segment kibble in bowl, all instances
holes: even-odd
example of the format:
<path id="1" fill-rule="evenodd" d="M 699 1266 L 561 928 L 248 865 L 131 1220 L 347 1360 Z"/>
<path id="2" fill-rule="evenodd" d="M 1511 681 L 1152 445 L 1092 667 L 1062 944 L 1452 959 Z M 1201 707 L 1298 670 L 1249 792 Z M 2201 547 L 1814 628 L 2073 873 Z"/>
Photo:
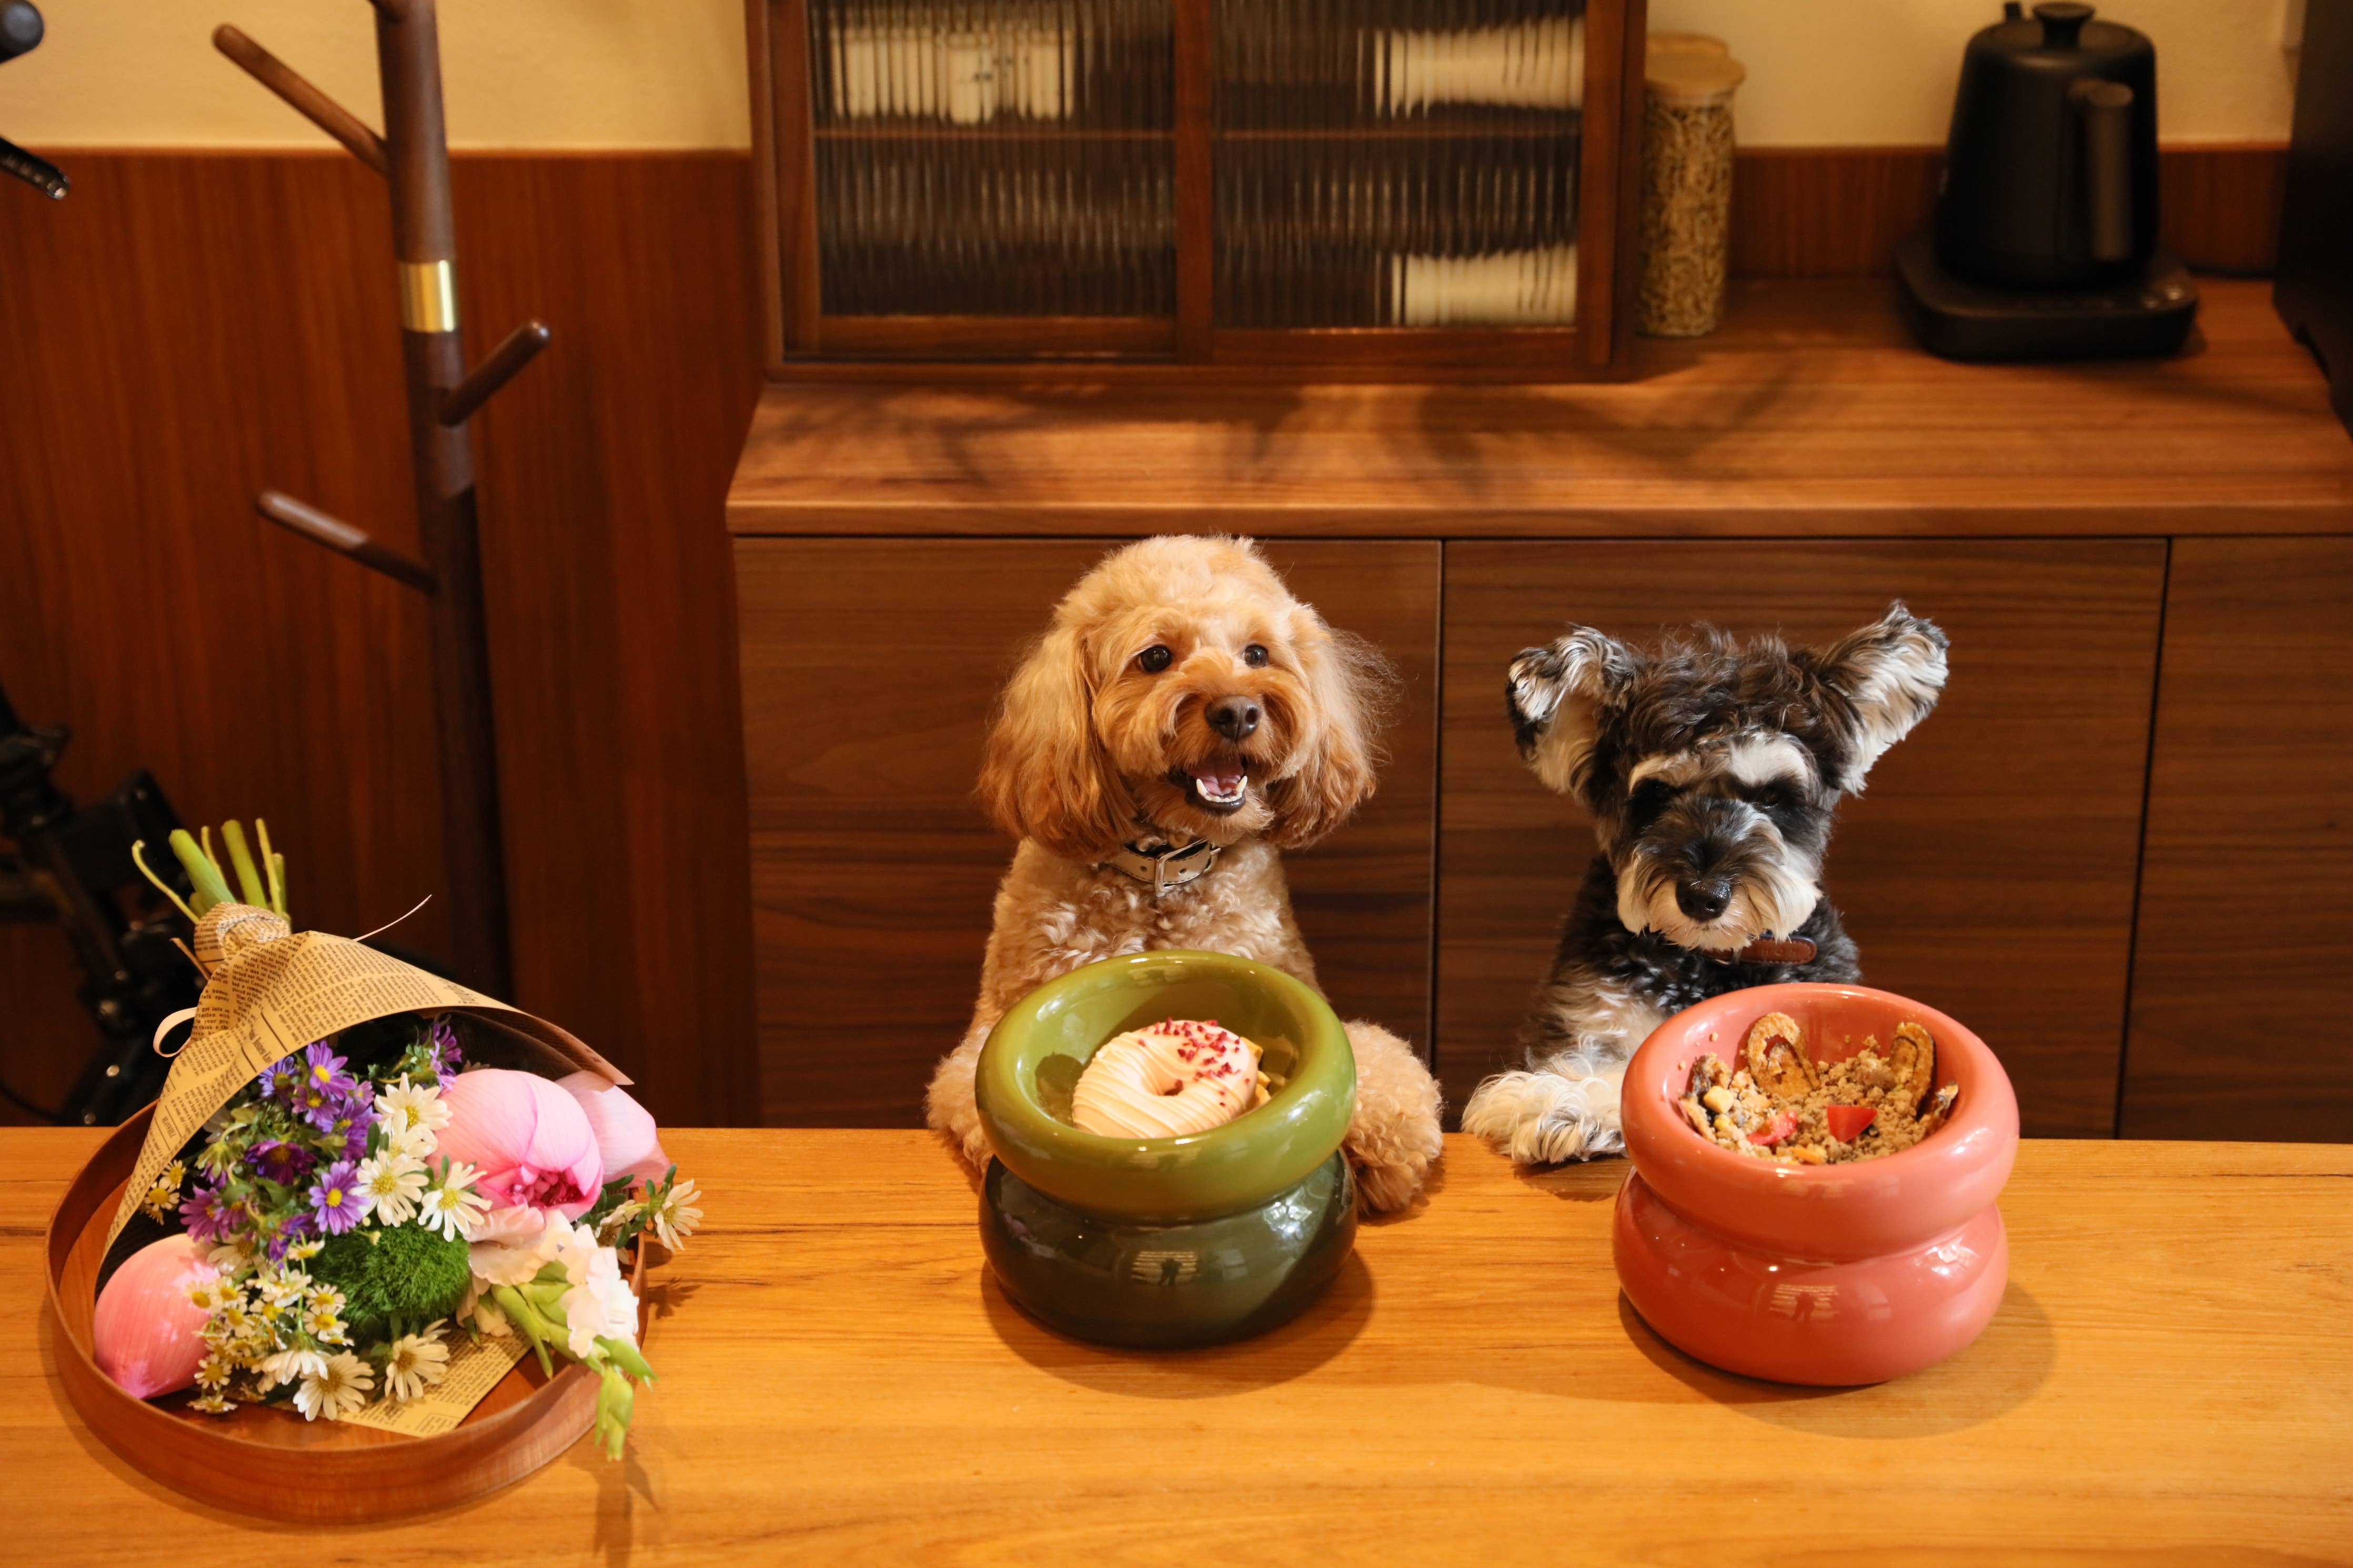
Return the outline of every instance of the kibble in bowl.
<path id="1" fill-rule="evenodd" d="M 1651 1035 L 1630 1062 L 1621 1097 L 1627 1149 L 1636 1168 L 1619 1195 L 1613 1246 L 1621 1284 L 1641 1316 L 1667 1341 L 1712 1365 L 1778 1381 L 1831 1384 L 1878 1382 L 1927 1366 L 1968 1344 L 1990 1320 L 2006 1283 L 2007 1245 L 1996 1201 L 2016 1155 L 2016 1097 L 1992 1050 L 1957 1020 L 1905 997 L 1855 985 L 1788 984 L 1729 993 L 1676 1015 Z M 1729 1147 L 1705 1089 L 1723 1089 L 1718 1103 L 1751 1117 Z M 1797 1117 L 1776 1135 L 1782 1112 L 1811 1103 L 1822 1113 L 1818 1131 Z M 1856 1125 L 1851 1112 L 1868 1108 L 1889 1121 L 1879 1134 Z M 1829 1111 L 1848 1103 L 1843 1137 L 1831 1136 Z M 1883 1136 L 1892 1146 L 1864 1153 L 1864 1144 Z M 1799 1145 L 1821 1154 L 1820 1163 L 1794 1154 Z M 1685 1100 L 1706 1115 L 1703 1132 Z M 1762 1024 L 1755 1062 L 1748 1044 Z"/>

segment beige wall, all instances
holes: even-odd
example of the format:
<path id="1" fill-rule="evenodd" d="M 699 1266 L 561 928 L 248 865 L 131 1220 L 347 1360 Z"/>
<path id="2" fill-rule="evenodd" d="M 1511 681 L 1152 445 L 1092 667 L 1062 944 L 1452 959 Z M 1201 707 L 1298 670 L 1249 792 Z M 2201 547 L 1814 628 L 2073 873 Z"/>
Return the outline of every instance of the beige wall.
<path id="1" fill-rule="evenodd" d="M 1963 47 L 1971 32 L 2000 19 L 2000 0 L 1650 0 L 1651 26 L 1708 32 L 1725 39 L 1749 71 L 1735 105 L 1739 140 L 1752 145 L 1914 144 L 1944 141 Z M 2158 47 L 2161 134 L 2167 142 L 2284 141 L 2288 135 L 2295 57 L 2283 44 L 2292 0 L 2101 0 L 2099 12 L 2147 32 Z"/>
<path id="2" fill-rule="evenodd" d="M 370 14 L 362 0 L 43 0 L 50 37 L 37 53 L 0 68 L 0 133 L 34 145 L 302 146 L 324 140 L 210 49 L 207 34 L 216 22 L 233 21 L 372 121 L 376 118 Z M 450 133 L 455 144 L 477 147 L 703 147 L 747 143 L 740 0 L 444 0 L 441 10 Z M 1740 137 L 1750 145 L 1915 143 L 1941 142 L 1963 39 L 1999 13 L 1993 0 L 1651 0 L 1653 26 L 1710 31 L 1726 38 L 1751 72 L 1736 106 Z M 2293 59 L 2281 40 L 2290 0 L 2126 0 L 2115 14 L 2150 33 L 2158 45 L 2168 141 L 2281 140 L 2287 132 Z"/>

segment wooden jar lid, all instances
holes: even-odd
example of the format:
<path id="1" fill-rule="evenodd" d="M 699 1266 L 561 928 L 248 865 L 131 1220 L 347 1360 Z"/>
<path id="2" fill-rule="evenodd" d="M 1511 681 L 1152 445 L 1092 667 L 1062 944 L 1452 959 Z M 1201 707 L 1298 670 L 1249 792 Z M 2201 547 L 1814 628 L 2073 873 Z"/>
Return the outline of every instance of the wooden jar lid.
<path id="1" fill-rule="evenodd" d="M 1727 97 L 1746 79 L 1746 67 L 1730 57 L 1722 40 L 1697 34 L 1651 34 L 1647 41 L 1644 82 L 1651 94 L 1665 104 L 1685 106 L 1716 102 Z"/>

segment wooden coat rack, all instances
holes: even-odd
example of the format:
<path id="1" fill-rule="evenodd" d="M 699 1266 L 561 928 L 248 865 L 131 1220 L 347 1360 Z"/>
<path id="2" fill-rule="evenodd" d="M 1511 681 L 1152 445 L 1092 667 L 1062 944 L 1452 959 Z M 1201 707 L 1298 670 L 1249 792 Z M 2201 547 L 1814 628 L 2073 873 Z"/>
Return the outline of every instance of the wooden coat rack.
<path id="1" fill-rule="evenodd" d="M 435 0 L 369 0 L 375 13 L 385 131 L 380 135 L 234 26 L 223 25 L 213 34 L 216 48 L 387 180 L 390 190 L 421 560 L 374 539 L 364 531 L 274 489 L 256 498 L 260 515 L 424 594 L 428 601 L 448 889 L 456 963 L 462 981 L 497 996 L 510 994 L 510 955 L 497 757 L 483 604 L 470 419 L 547 344 L 550 329 L 536 319 L 518 327 L 470 374 L 465 372 L 454 272 L 455 247 Z"/>

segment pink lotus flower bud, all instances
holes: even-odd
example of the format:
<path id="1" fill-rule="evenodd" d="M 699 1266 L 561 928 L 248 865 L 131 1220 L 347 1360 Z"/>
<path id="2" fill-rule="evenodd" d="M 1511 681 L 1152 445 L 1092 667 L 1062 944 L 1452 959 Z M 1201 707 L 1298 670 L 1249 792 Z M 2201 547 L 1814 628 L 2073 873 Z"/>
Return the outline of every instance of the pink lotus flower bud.
<path id="1" fill-rule="evenodd" d="M 594 1073 L 580 1070 L 555 1081 L 579 1102 L 594 1132 L 601 1154 L 605 1180 L 609 1182 L 626 1173 L 647 1183 L 659 1181 L 672 1165 L 660 1146 L 656 1121 L 629 1093 Z"/>
<path id="2" fill-rule="evenodd" d="M 190 1288 L 216 1278 L 218 1271 L 207 1259 L 210 1247 L 184 1234 L 153 1242 L 127 1258 L 110 1278 L 96 1304 L 93 1321 L 94 1352 L 99 1366 L 117 1384 L 137 1397 L 149 1398 L 191 1386 L 206 1349 L 199 1334 L 210 1313 L 189 1300 Z"/>
<path id="3" fill-rule="evenodd" d="M 525 1071 L 478 1068 L 459 1074 L 441 1093 L 451 1121 L 437 1133 L 435 1158 L 471 1163 L 478 1168 L 477 1189 L 491 1203 L 493 1222 L 502 1207 L 552 1209 L 574 1219 L 593 1206 L 603 1180 L 603 1166 L 595 1134 L 578 1102 L 551 1080 Z"/>

